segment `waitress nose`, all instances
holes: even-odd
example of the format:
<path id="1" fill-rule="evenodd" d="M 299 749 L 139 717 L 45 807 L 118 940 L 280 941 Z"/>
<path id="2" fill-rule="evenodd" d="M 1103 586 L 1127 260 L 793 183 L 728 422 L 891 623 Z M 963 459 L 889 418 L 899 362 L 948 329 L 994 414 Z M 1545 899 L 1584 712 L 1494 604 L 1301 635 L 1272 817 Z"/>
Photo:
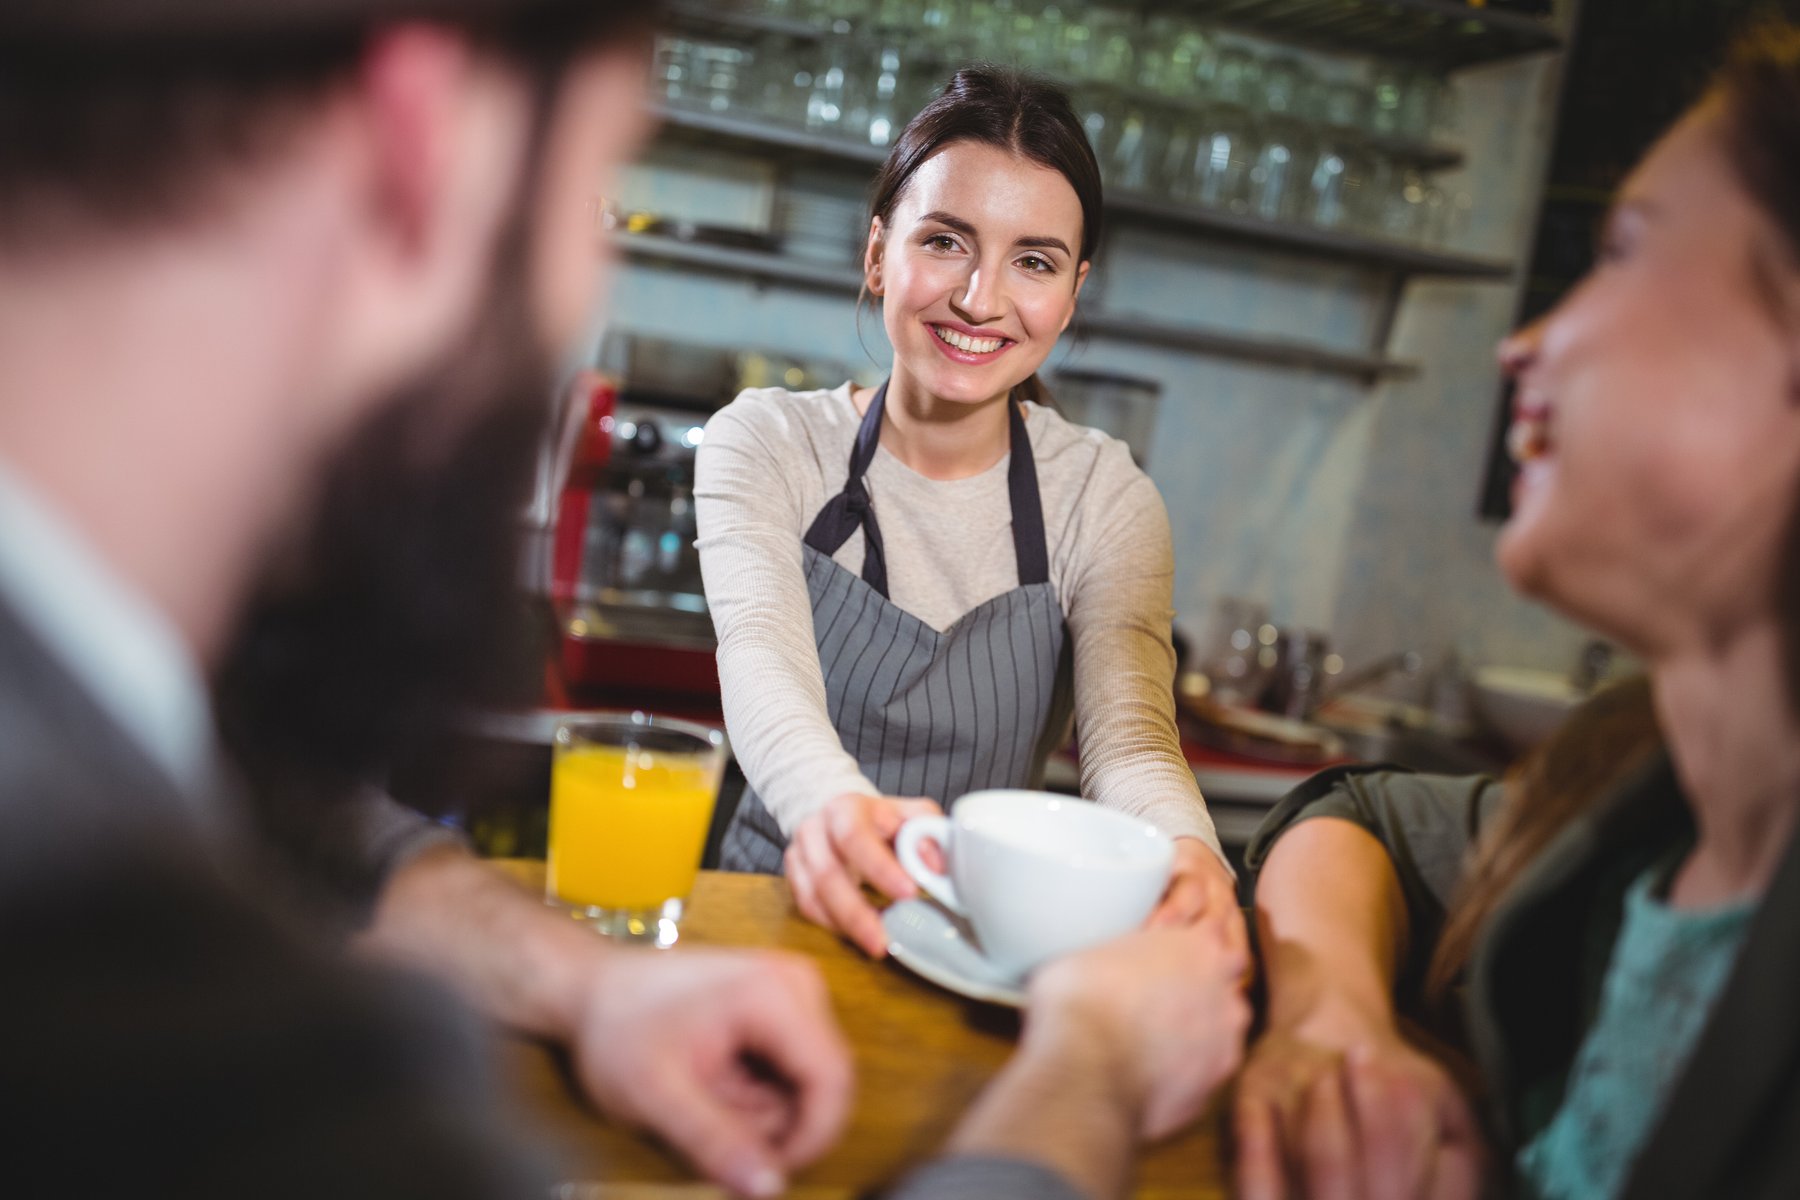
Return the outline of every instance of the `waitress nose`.
<path id="1" fill-rule="evenodd" d="M 1000 284 L 1001 268 L 987 264 L 972 265 L 958 296 L 952 298 L 953 306 L 961 316 L 975 326 L 985 325 L 998 319 L 1003 315 L 1005 304 Z"/>

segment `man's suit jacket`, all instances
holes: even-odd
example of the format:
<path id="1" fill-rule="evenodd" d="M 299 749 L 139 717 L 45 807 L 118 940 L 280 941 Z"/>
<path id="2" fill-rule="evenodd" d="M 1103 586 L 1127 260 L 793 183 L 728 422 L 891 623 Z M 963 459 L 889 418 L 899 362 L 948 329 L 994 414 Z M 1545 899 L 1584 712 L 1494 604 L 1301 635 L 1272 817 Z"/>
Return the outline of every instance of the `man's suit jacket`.
<path id="1" fill-rule="evenodd" d="M 352 965 L 271 897 L 269 856 L 249 820 L 239 836 L 208 834 L 186 798 L 4 607 L 0 607 L 0 1192 L 13 1196 L 449 1198 L 546 1195 L 545 1166 L 510 1143 L 481 1071 L 477 1029 L 447 998 L 417 981 Z"/>

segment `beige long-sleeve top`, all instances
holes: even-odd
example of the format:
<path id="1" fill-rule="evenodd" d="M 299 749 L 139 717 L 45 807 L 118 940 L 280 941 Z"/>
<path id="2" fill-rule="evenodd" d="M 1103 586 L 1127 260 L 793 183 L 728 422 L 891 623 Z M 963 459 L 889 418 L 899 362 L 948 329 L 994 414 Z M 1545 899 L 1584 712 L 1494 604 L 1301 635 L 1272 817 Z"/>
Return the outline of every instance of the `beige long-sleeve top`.
<path id="1" fill-rule="evenodd" d="M 842 487 L 860 420 L 847 385 L 823 391 L 747 390 L 710 420 L 697 456 L 695 499 L 704 587 L 718 638 L 718 660 L 727 726 L 745 775 L 785 833 L 841 792 L 877 793 L 830 723 L 802 564 L 802 538 L 817 513 Z M 1153 482 L 1133 463 L 1123 442 L 1068 422 L 1049 408 L 1026 404 L 1026 421 L 1041 493 L 1052 584 L 1066 618 L 1074 656 L 1074 704 L 1083 796 L 1148 820 L 1171 835 L 1197 837 L 1218 851 L 1217 834 L 1177 740 L 1173 696 L 1172 602 L 1173 556 L 1167 513 Z M 865 480 L 884 540 L 891 602 L 941 632 L 970 610 L 1019 586 L 1007 483 L 1010 455 L 975 477 L 943 481 L 920 476 L 883 448 L 874 457 Z M 860 574 L 865 541 L 858 531 L 834 554 L 835 561 Z"/>

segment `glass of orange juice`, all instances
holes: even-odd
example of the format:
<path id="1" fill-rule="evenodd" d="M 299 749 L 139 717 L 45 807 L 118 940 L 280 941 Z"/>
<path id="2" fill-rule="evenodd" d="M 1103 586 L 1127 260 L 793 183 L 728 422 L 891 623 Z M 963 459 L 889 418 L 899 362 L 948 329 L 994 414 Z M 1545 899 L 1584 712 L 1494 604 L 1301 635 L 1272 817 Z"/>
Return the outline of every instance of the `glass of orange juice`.
<path id="1" fill-rule="evenodd" d="M 547 898 L 606 935 L 626 941 L 665 947 L 675 943 L 683 908 L 696 877 L 725 762 L 725 738 L 721 731 L 692 723 L 635 713 L 567 721 L 555 733 L 549 811 Z"/>

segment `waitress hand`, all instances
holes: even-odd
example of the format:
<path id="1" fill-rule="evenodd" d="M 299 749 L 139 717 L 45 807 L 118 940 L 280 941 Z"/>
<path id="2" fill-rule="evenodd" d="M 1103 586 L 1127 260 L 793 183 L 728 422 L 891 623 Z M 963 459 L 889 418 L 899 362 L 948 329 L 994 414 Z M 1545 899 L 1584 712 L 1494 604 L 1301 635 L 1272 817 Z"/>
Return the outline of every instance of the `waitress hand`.
<path id="1" fill-rule="evenodd" d="M 797 907 L 807 919 L 843 935 L 872 957 L 885 956 L 888 942 L 877 910 L 865 896 L 860 885 L 867 884 L 893 900 L 912 898 L 918 889 L 896 858 L 892 845 L 902 823 L 914 817 L 943 814 L 937 802 L 922 798 L 903 799 L 848 793 L 837 796 L 796 827 L 785 855 L 784 867 Z"/>
<path id="2" fill-rule="evenodd" d="M 1150 926 L 1194 924 L 1203 920 L 1220 922 L 1237 944 L 1247 946 L 1247 931 L 1237 899 L 1235 882 L 1219 858 L 1208 845 L 1195 837 L 1175 838 L 1175 858 L 1170 881 L 1162 899 L 1148 922 Z"/>

